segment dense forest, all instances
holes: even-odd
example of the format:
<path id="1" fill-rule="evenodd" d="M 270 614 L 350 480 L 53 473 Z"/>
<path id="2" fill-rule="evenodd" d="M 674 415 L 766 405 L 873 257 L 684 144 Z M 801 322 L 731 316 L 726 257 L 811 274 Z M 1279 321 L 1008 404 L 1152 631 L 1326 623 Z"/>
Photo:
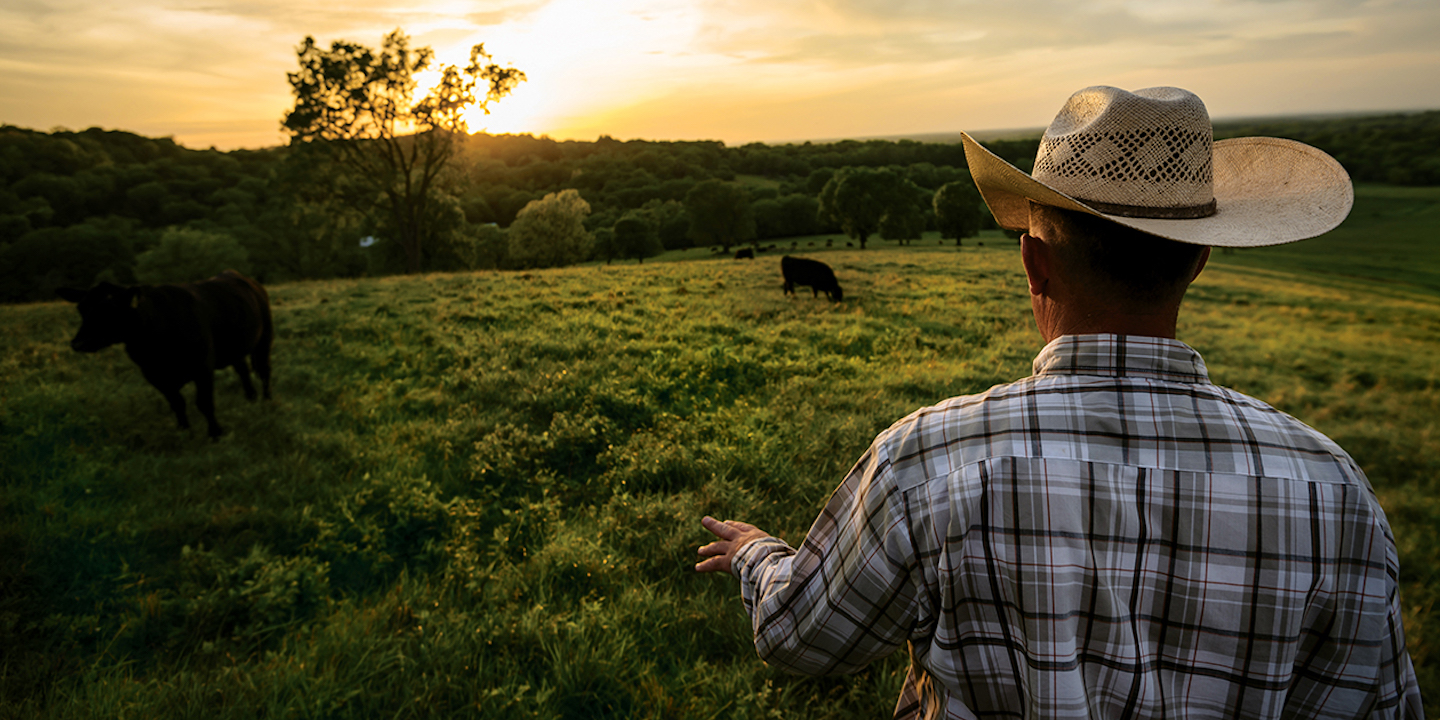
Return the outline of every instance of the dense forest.
<path id="1" fill-rule="evenodd" d="M 404 258 L 387 238 L 383 219 L 352 200 L 356 183 L 306 145 L 226 152 L 187 149 L 171 140 L 98 129 L 46 132 L 0 126 L 0 302 L 50 300 L 58 286 L 87 286 L 102 279 L 123 283 L 160 281 L 219 261 L 269 281 L 401 272 Z M 657 142 L 637 140 L 556 141 L 546 137 L 478 134 L 462 139 L 431 204 L 423 269 L 434 271 L 523 265 L 507 234 L 525 208 L 565 195 L 582 214 L 588 258 L 642 257 L 667 249 L 738 243 L 823 233 L 856 232 L 849 222 L 820 210 L 826 187 L 839 174 L 869 168 L 868 182 L 905 186 L 910 218 L 862 231 L 900 242 L 938 224 L 932 199 L 945 184 L 968 180 L 961 144 L 879 140 L 728 147 L 719 142 Z M 1345 165 L 1357 182 L 1440 186 L 1440 111 L 1387 116 L 1217 124 L 1216 137 L 1259 134 L 1289 137 L 1326 149 Z M 697 197 L 724 187 L 739 188 L 728 197 L 743 205 L 744 227 L 721 238 L 696 224 Z M 986 145 L 1022 168 L 1029 168 L 1039 139 L 995 141 Z M 623 245 L 620 239 L 638 233 L 640 245 Z"/>

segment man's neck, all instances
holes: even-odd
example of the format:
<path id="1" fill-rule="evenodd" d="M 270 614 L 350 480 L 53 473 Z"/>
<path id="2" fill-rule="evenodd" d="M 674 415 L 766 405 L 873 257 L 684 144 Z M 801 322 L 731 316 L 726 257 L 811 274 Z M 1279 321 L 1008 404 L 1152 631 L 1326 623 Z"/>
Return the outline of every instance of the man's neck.
<path id="1" fill-rule="evenodd" d="M 1177 326 L 1178 306 L 1154 313 L 1128 313 L 1111 310 L 1083 309 L 1051 305 L 1045 308 L 1036 308 L 1035 315 L 1038 329 L 1047 343 L 1063 335 L 1094 334 L 1112 334 L 1155 337 L 1175 339 Z"/>

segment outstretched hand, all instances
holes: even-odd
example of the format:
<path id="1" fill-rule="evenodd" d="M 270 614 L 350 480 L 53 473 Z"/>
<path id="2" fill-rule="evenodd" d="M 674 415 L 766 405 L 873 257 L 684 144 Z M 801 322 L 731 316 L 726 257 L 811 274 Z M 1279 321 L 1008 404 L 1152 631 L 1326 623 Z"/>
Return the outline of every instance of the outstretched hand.
<path id="1" fill-rule="evenodd" d="M 701 520 L 701 525 L 720 539 L 698 548 L 698 554 L 708 558 L 696 564 L 695 572 L 730 572 L 734 555 L 747 544 L 755 540 L 770 537 L 768 533 L 744 522 L 729 520 L 722 522 L 706 515 Z"/>

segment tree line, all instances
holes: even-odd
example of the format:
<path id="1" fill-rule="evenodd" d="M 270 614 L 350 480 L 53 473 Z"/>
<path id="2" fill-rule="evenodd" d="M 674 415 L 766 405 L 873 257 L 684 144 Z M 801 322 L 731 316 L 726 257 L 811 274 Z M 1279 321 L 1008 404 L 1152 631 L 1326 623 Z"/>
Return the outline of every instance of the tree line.
<path id="1" fill-rule="evenodd" d="M 364 209 L 348 196 L 375 197 L 359 172 L 316 159 L 317 149 L 303 145 L 225 152 L 189 149 L 170 140 L 102 129 L 45 132 L 0 126 L 0 300 L 49 300 L 57 286 L 87 286 L 100 279 L 124 283 L 159 281 L 171 265 L 184 276 L 186 256 L 219 257 L 269 281 L 398 273 L 413 269 L 402 244 L 384 237 L 389 221 L 380 208 Z M 637 228 L 661 250 L 703 246 L 730 246 L 784 237 L 843 232 L 842 222 L 819 217 L 821 191 L 837 177 L 883 184 L 909 190 L 908 206 L 927 230 L 938 227 L 924 195 L 948 183 L 970 180 L 962 165 L 954 165 L 959 146 L 899 141 L 863 141 L 774 147 L 755 144 L 732 148 L 717 142 L 557 141 L 545 137 L 481 134 L 463 137 L 438 189 L 433 187 L 418 270 L 441 271 L 484 267 L 527 267 L 575 261 L 575 254 L 546 259 L 545 250 L 507 241 L 527 205 L 536 219 L 553 204 L 578 217 L 591 240 L 582 257 L 623 257 Z M 724 212 L 736 215 L 732 230 L 720 227 Z M 691 207 L 702 211 L 702 224 L 692 227 Z M 871 222 L 860 223 L 868 238 L 878 232 Z M 890 236 L 904 240 L 916 235 L 900 229 Z"/>
<path id="2" fill-rule="evenodd" d="M 729 147 L 716 141 L 557 141 L 544 136 L 469 134 L 459 110 L 501 101 L 525 74 L 497 64 L 477 44 L 466 67 L 440 67 L 442 82 L 425 96 L 416 96 L 415 74 L 430 67 L 433 55 L 397 30 L 377 50 L 339 40 L 324 48 L 309 38 L 297 49 L 298 70 L 288 75 L 297 103 L 282 121 L 293 139 L 285 147 L 225 152 L 187 149 L 172 140 L 98 129 L 44 132 L 0 126 L 0 301 L 47 300 L 58 286 L 194 280 L 231 266 L 267 281 L 466 269 L 543 267 L 591 260 L 643 259 L 666 250 L 703 246 L 725 251 L 736 245 L 800 236 L 842 232 L 863 247 L 875 237 L 903 243 L 931 229 L 957 241 L 992 225 L 968 176 L 960 143 L 875 140 Z M 1385 116 L 1217 125 L 1216 135 L 1276 134 L 1314 144 L 1336 156 L 1358 181 L 1440 185 L 1440 112 Z M 1028 171 L 1039 137 L 986 142 L 993 151 Z"/>
<path id="3" fill-rule="evenodd" d="M 1414 113 L 1219 122 L 1215 127 L 1215 139 L 1248 136 L 1269 136 L 1293 139 L 1325 150 L 1345 167 L 1353 181 L 1408 186 L 1440 186 L 1440 110 Z"/>

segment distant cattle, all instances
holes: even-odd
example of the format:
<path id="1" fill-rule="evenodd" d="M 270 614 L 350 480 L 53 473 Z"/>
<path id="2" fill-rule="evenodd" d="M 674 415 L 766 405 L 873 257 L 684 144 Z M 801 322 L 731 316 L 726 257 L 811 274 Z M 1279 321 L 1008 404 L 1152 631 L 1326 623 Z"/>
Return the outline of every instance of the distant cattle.
<path id="1" fill-rule="evenodd" d="M 63 299 L 77 304 L 83 323 L 70 344 L 75 351 L 89 353 L 123 342 L 126 353 L 140 368 L 144 377 L 165 396 L 182 429 L 190 427 L 180 389 L 193 381 L 196 386 L 195 403 L 207 421 L 209 437 L 216 438 L 223 432 L 215 417 L 213 391 L 215 369 L 233 366 L 249 401 L 257 398 L 246 360 L 247 354 L 262 382 L 264 398 L 270 399 L 270 352 L 273 339 L 273 328 L 267 292 L 258 283 L 230 269 L 205 281 L 180 285 L 124 286 L 103 282 L 88 290 L 61 288 L 56 291 Z"/>
<path id="2" fill-rule="evenodd" d="M 754 259 L 754 253 L 752 248 L 746 248 L 736 251 L 734 258 L 737 259 Z"/>
<path id="3" fill-rule="evenodd" d="M 804 258 L 786 256 L 781 257 L 781 267 L 784 280 L 784 294 L 793 294 L 795 285 L 812 287 L 812 297 L 818 297 L 818 292 L 824 291 L 832 301 L 839 302 L 843 300 L 843 292 L 831 268 L 822 262 Z"/>

